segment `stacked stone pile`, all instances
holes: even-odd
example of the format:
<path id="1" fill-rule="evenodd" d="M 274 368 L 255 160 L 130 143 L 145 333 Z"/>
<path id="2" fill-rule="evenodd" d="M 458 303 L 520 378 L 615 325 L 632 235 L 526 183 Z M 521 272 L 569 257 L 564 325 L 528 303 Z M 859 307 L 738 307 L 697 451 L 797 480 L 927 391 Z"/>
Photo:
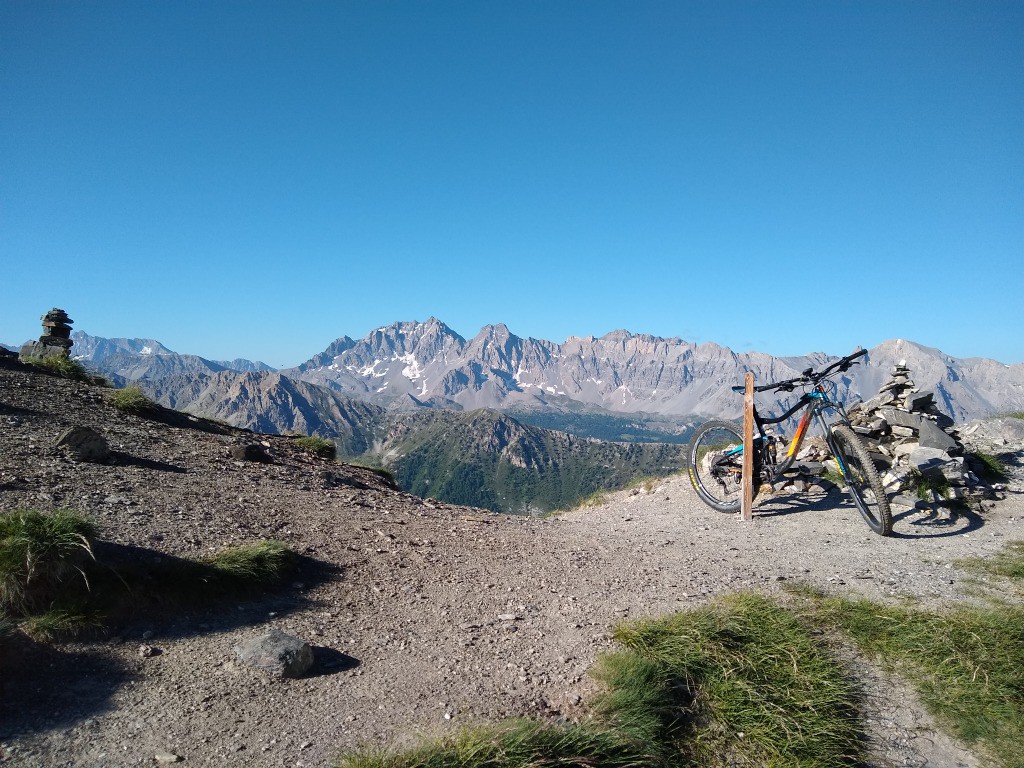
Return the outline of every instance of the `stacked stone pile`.
<path id="1" fill-rule="evenodd" d="M 952 419 L 937 409 L 932 391 L 921 391 L 915 387 L 905 360 L 891 370 L 891 378 L 881 387 L 877 396 L 849 409 L 853 430 L 860 435 L 871 452 L 890 498 L 911 505 L 919 501 L 916 490 L 924 480 L 933 488 L 947 488 L 934 501 L 939 501 L 946 497 L 960 499 L 968 492 L 975 492 L 984 497 L 992 497 L 998 489 L 988 485 L 976 473 L 982 469 L 971 457 L 964 455 L 964 448 Z"/>
<path id="2" fill-rule="evenodd" d="M 28 342 L 22 346 L 18 357 L 23 360 L 36 360 L 54 356 L 67 357 L 74 342 L 70 338 L 73 321 L 63 309 L 53 308 L 40 318 L 42 322 L 43 332 L 38 340 Z"/>

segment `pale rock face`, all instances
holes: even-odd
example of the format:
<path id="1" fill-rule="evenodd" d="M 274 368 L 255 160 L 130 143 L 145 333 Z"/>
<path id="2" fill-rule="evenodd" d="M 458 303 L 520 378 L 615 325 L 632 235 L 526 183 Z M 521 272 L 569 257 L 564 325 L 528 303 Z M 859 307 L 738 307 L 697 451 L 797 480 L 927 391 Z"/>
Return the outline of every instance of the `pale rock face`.
<path id="1" fill-rule="evenodd" d="M 759 384 L 794 377 L 807 368 L 819 368 L 835 358 L 820 353 L 782 358 L 760 353 L 737 353 L 713 343 L 694 344 L 678 339 L 615 331 L 600 337 L 570 337 L 562 344 L 516 336 L 503 324 L 486 326 L 469 342 L 433 317 L 426 323 L 398 323 L 375 331 L 361 341 L 341 339 L 322 354 L 285 374 L 386 405 L 407 394 L 424 404 L 447 404 L 465 408 L 546 407 L 554 398 L 564 398 L 622 413 L 648 412 L 669 415 L 735 416 L 739 411 L 739 397 L 730 390 L 750 370 Z M 840 400 L 853 400 L 874 395 L 895 363 L 906 361 L 919 388 L 935 390 L 937 408 L 958 422 L 1024 407 L 1024 364 L 1006 365 L 988 359 L 954 359 L 938 350 L 895 339 L 874 347 L 861 365 L 835 379 Z M 762 394 L 765 409 L 778 405 Z"/>
<path id="2" fill-rule="evenodd" d="M 712 416 L 735 418 L 740 414 L 741 398 L 730 389 L 750 370 L 759 384 L 794 377 L 807 368 L 819 368 L 836 358 L 819 352 L 797 357 L 776 357 L 758 352 L 738 353 L 714 343 L 696 343 L 617 330 L 600 337 L 570 337 L 561 343 L 515 336 L 504 324 L 487 325 L 468 341 L 435 317 L 425 322 L 401 322 L 377 329 L 359 341 L 343 336 L 301 366 L 276 372 L 251 361 L 211 361 L 192 355 L 179 355 L 152 339 L 103 339 L 75 332 L 75 353 L 119 382 L 138 381 L 160 404 L 226 419 L 232 423 L 277 431 L 314 431 L 324 420 L 322 408 L 349 425 L 371 416 L 364 409 L 375 407 L 393 411 L 413 411 L 424 407 L 463 410 L 486 408 L 521 411 L 591 406 L 623 414 L 657 414 L 685 421 Z M 906 340 L 890 340 L 871 349 L 863 362 L 835 380 L 837 398 L 847 402 L 873 397 L 895 364 L 904 361 L 912 372 L 917 389 L 934 391 L 936 408 L 958 422 L 1024 409 L 1024 364 L 1007 365 L 981 358 L 958 359 Z M 759 409 L 776 413 L 781 405 L 769 392 L 758 395 Z"/>

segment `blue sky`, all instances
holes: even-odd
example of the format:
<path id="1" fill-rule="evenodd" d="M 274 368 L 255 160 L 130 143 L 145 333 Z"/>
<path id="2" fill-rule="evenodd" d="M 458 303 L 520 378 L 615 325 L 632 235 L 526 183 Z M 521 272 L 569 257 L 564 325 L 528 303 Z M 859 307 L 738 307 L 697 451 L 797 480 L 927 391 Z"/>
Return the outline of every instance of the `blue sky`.
<path id="1" fill-rule="evenodd" d="M 952 354 L 1024 362 L 1024 278 L 1024 4 L 978 2 L 499 2 L 5 2 L 0 16 L 0 340 L 14 344 L 39 335 L 39 316 L 54 305 L 68 310 L 77 328 L 96 335 L 154 337 L 178 351 L 296 365 L 344 334 L 359 337 L 387 322 L 438 317 L 467 337 L 487 323 L 505 322 L 515 334 L 555 340 L 622 329 L 783 355 L 820 351 L 841 354 L 891 338 L 909 338 Z"/>

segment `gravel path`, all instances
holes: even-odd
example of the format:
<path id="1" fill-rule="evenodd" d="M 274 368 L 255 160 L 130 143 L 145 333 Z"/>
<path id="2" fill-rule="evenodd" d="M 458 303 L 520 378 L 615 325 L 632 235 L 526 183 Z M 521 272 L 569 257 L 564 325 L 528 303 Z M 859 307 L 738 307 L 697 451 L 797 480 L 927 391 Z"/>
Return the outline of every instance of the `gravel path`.
<path id="1" fill-rule="evenodd" d="M 215 612 L 189 611 L 137 618 L 104 642 L 21 647 L 18 663 L 4 660 L 0 685 L 0 763 L 30 766 L 152 766 L 158 753 L 179 756 L 186 765 L 325 766 L 342 750 L 377 743 L 411 744 L 418 734 L 434 734 L 481 719 L 525 715 L 580 716 L 593 689 L 587 674 L 597 655 L 611 647 L 610 628 L 620 621 L 697 606 L 716 594 L 750 588 L 774 593 L 798 579 L 829 590 L 885 599 L 907 594 L 935 607 L 968 597 L 970 576 L 953 565 L 958 557 L 991 554 L 1009 540 L 1024 538 L 1024 500 L 1014 492 L 982 517 L 901 512 L 892 539 L 873 536 L 841 494 L 762 499 L 751 524 L 709 509 L 697 500 L 684 476 L 669 478 L 650 490 L 611 494 L 607 504 L 546 519 L 513 518 L 430 502 L 386 489 L 371 473 L 303 456 L 286 438 L 154 422 L 121 414 L 107 406 L 99 389 L 14 370 L 0 370 L 0 509 L 69 505 L 98 517 L 106 539 L 192 556 L 252 538 L 277 537 L 310 558 L 341 567 L 333 581 L 296 583 L 283 597 L 224 605 Z M 974 766 L 973 758 L 933 730 L 909 693 L 871 667 L 864 667 L 872 766 Z M 233 660 L 235 644 L 275 626 L 315 645 L 319 662 L 309 677 L 276 683 Z M 49 447 L 62 428 L 75 422 L 100 428 L 120 455 L 115 465 L 75 463 Z M 272 465 L 233 461 L 226 449 L 245 440 L 264 440 L 275 459 Z M 157 656 L 140 657 L 142 642 L 158 648 Z"/>

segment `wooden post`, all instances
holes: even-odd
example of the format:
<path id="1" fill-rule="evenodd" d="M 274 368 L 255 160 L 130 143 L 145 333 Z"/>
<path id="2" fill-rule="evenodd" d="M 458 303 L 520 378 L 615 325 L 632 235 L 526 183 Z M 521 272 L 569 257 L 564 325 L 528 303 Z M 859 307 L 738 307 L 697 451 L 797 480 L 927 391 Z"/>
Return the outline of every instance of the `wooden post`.
<path id="1" fill-rule="evenodd" d="M 752 521 L 753 493 L 753 472 L 754 464 L 753 433 L 754 421 L 753 417 L 754 403 L 754 374 L 748 372 L 745 376 L 745 388 L 743 414 L 743 455 L 741 481 L 742 496 L 741 505 L 741 512 L 743 520 Z"/>

